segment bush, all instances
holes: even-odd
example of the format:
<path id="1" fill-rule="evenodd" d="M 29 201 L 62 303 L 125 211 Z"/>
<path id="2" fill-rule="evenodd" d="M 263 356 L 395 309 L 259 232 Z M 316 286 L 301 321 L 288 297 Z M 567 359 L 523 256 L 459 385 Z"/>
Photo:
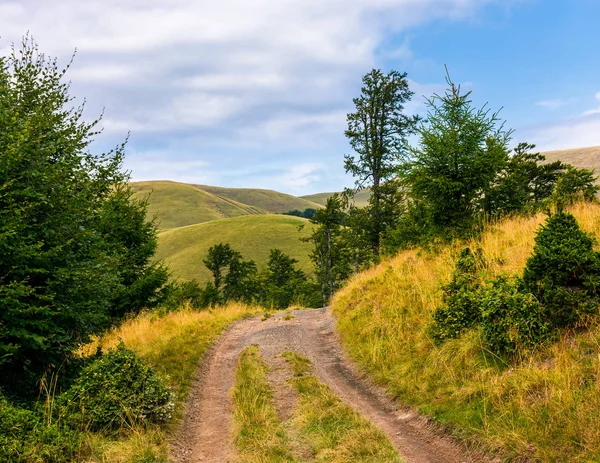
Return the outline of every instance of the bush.
<path id="1" fill-rule="evenodd" d="M 547 339 L 551 329 L 544 319 L 544 310 L 533 294 L 526 292 L 522 281 L 519 277 L 512 278 L 500 277 L 492 283 L 491 287 L 485 288 L 480 292 L 479 299 L 481 310 L 481 320 L 484 336 L 491 349 L 498 353 L 513 354 L 523 348 L 527 349 Z"/>
<path id="2" fill-rule="evenodd" d="M 432 336 L 438 341 L 459 337 L 462 332 L 478 323 L 481 319 L 478 297 L 480 285 L 477 274 L 478 266 L 478 257 L 468 247 L 461 251 L 450 283 L 443 287 L 444 292 L 443 299 L 444 305 L 438 308 L 433 315 L 434 324 L 431 331 Z"/>
<path id="3" fill-rule="evenodd" d="M 29 410 L 13 406 L 0 396 L 0 461 L 8 463 L 61 463 L 70 460 L 78 451 L 81 441 L 81 433 L 63 426 L 59 423 L 47 424 L 41 415 Z"/>
<path id="4" fill-rule="evenodd" d="M 574 216 L 568 213 L 560 212 L 548 218 L 536 236 L 533 254 L 527 262 L 523 277 L 527 289 L 537 296 L 544 307 L 547 321 L 556 327 L 564 327 L 576 322 L 582 315 L 596 310 L 596 298 L 600 284 L 600 255 L 593 250 L 594 240 L 589 234 L 581 230 Z"/>
<path id="5" fill-rule="evenodd" d="M 128 348 L 121 342 L 116 349 L 111 349 L 97 360 L 84 368 L 73 386 L 65 395 L 69 408 L 81 417 L 90 430 L 116 430 L 125 425 L 166 422 L 171 418 L 174 408 L 173 395 L 160 377 L 138 357 L 136 353 Z"/>

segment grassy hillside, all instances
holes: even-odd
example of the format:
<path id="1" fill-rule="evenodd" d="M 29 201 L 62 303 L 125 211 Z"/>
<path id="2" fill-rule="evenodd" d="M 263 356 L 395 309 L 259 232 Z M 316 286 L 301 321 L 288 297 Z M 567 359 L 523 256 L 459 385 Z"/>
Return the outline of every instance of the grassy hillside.
<path id="1" fill-rule="evenodd" d="M 300 198 L 325 206 L 327 199 L 335 193 L 333 192 L 327 192 L 325 193 L 318 193 L 310 195 L 301 196 Z M 355 195 L 355 205 L 358 207 L 363 207 L 367 205 L 370 194 L 370 189 L 367 188 L 362 190 Z"/>
<path id="2" fill-rule="evenodd" d="M 334 298 L 333 309 L 338 318 L 338 329 L 351 356 L 402 401 L 413 405 L 451 427 L 456 433 L 474 438 L 485 446 L 521 461 L 600 461 L 600 320 L 591 320 L 584 328 L 564 334 L 561 339 L 515 361 L 506 361 L 492 355 L 482 343 L 482 333 L 476 329 L 468 332 L 460 338 L 436 346 L 428 334 L 433 312 L 441 303 L 441 285 L 448 281 L 461 246 L 457 244 L 431 254 L 417 250 L 405 251 L 375 268 L 356 276 Z M 483 278 L 489 280 L 498 275 L 520 273 L 533 249 L 535 231 L 546 218 L 542 214 L 529 218 L 515 218 L 490 227 L 479 239 L 468 244 L 483 251 L 487 264 Z M 600 205 L 576 206 L 573 211 L 582 228 L 600 237 Z"/>
<path id="3" fill-rule="evenodd" d="M 296 209 L 302 211 L 307 208 L 319 208 L 320 204 L 301 198 L 271 190 L 242 188 L 226 188 L 202 185 L 197 185 L 197 187 L 205 191 L 225 199 L 233 200 L 272 213 L 281 213 Z"/>
<path id="4" fill-rule="evenodd" d="M 547 161 L 552 162 L 558 160 L 572 165 L 579 168 L 595 169 L 597 175 L 600 175 L 600 146 L 595 147 L 581 148 L 543 152 L 542 154 L 546 157 Z"/>
<path id="5" fill-rule="evenodd" d="M 163 231 L 159 236 L 159 245 L 156 258 L 165 261 L 169 266 L 175 277 L 183 279 L 196 279 L 202 282 L 210 280 L 210 275 L 202 261 L 205 257 L 209 247 L 220 242 L 229 243 L 247 259 L 253 259 L 260 268 L 267 262 L 270 249 L 277 248 L 299 260 L 299 267 L 308 272 L 313 268 L 308 258 L 311 248 L 310 244 L 301 242 L 299 238 L 309 234 L 309 223 L 306 219 L 282 215 L 265 214 L 261 215 L 250 215 L 230 219 L 214 221 Z M 297 230 L 301 224 L 308 224 L 301 233 Z"/>
<path id="6" fill-rule="evenodd" d="M 134 350 L 158 373 L 166 379 L 175 394 L 176 411 L 174 422 L 166 426 L 142 426 L 124 429 L 118 436 L 108 436 L 97 433 L 88 433 L 82 454 L 78 460 L 93 463 L 109 462 L 116 463 L 163 462 L 169 461 L 169 440 L 176 425 L 181 421 L 184 405 L 193 382 L 193 376 L 203 355 L 222 331 L 234 321 L 257 313 L 259 309 L 239 304 L 230 304 L 217 310 L 197 312 L 184 308 L 161 317 L 154 312 L 143 313 L 126 321 L 83 349 L 84 354 L 94 354 L 98 345 L 105 349 L 114 347 L 121 341 Z M 48 461 L 40 457 L 40 461 Z"/>
<path id="7" fill-rule="evenodd" d="M 149 181 L 147 182 L 135 182 L 131 184 L 138 198 L 149 196 L 148 213 L 149 217 L 157 216 L 157 223 L 161 229 L 168 229 L 215 220 L 252 214 L 262 214 L 266 211 L 230 199 L 217 196 L 192 185 L 167 181 Z"/>

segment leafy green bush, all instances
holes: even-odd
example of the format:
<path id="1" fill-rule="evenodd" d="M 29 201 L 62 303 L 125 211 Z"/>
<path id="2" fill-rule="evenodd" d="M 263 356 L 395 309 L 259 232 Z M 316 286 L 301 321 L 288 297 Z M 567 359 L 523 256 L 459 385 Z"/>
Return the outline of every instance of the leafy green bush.
<path id="1" fill-rule="evenodd" d="M 547 321 L 556 327 L 564 327 L 576 322 L 583 314 L 596 312 L 596 298 L 600 288 L 600 254 L 593 250 L 594 240 L 589 234 L 581 230 L 574 216 L 568 213 L 560 212 L 548 218 L 536 236 L 533 254 L 528 260 L 524 272 L 523 279 L 527 289 L 537 296 L 544 307 Z"/>
<path id="2" fill-rule="evenodd" d="M 125 424 L 130 425 L 137 423 L 164 423 L 170 419 L 174 408 L 173 395 L 160 377 L 138 357 L 134 351 L 129 349 L 121 342 L 116 349 L 111 349 L 97 360 L 84 368 L 73 386 L 66 394 L 66 399 L 70 409 L 82 418 L 84 424 L 92 430 L 117 430 Z"/>
<path id="3" fill-rule="evenodd" d="M 480 288 L 480 284 L 477 274 L 478 267 L 477 256 L 468 248 L 464 248 L 459 255 L 451 281 L 443 288 L 444 292 L 443 299 L 444 305 L 438 308 L 433 315 L 434 324 L 431 331 L 433 338 L 439 341 L 458 337 L 464 330 L 470 328 L 479 322 L 481 318 L 478 297 L 478 292 Z"/>
<path id="4" fill-rule="evenodd" d="M 63 426 L 59 423 L 47 424 L 41 415 L 32 411 L 17 407 L 10 404 L 0 395 L 0 461 L 8 463 L 62 463 L 70 460 L 78 451 L 81 441 L 81 433 Z"/>
<path id="5" fill-rule="evenodd" d="M 513 278 L 499 277 L 488 287 L 481 290 L 479 297 L 479 301 L 481 309 L 481 322 L 485 338 L 490 347 L 497 353 L 515 354 L 521 348 L 529 348 L 547 339 L 551 329 L 544 319 L 544 310 L 534 295 L 526 291 L 522 280 L 517 277 Z"/>

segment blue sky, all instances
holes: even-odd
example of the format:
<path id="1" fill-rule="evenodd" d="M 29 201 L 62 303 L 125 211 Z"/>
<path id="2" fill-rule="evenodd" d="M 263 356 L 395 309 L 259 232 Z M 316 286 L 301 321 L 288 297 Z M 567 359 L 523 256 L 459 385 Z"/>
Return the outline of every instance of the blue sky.
<path id="1" fill-rule="evenodd" d="M 352 99 L 359 93 L 361 76 L 374 67 L 407 71 L 415 96 L 406 109 L 411 112 L 424 112 L 423 97 L 444 90 L 445 64 L 455 82 L 472 91 L 474 103 L 500 109 L 508 127 L 515 129 L 514 142 L 535 142 L 541 150 L 600 145 L 600 71 L 598 23 L 600 19 L 600 0 L 227 0 L 215 1 L 197 0 L 0 0 L 0 54 L 29 30 L 42 50 L 66 63 L 75 47 L 79 50 L 69 74 L 74 96 L 87 99 L 87 117 L 94 118 L 104 107 L 103 132 L 93 149 L 105 149 L 120 142 L 130 133 L 126 164 L 135 180 L 162 179 L 235 187 L 271 188 L 297 195 L 338 190 L 353 183 L 343 172 L 343 155 L 351 151 L 343 135 L 346 114 L 352 110 Z"/>

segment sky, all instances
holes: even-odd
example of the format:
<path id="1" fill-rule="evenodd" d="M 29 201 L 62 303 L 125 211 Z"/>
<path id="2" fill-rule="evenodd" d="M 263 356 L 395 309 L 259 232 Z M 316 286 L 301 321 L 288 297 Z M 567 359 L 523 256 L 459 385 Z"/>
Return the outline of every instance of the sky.
<path id="1" fill-rule="evenodd" d="M 414 95 L 405 108 L 408 113 L 425 114 L 425 98 L 445 90 L 445 65 L 453 80 L 471 93 L 475 107 L 486 104 L 506 121 L 506 127 L 514 129 L 513 146 L 525 140 L 547 150 L 600 145 L 600 36 L 597 32 L 600 15 L 600 0 L 120 0 L 0 0 L 0 53 L 4 54 L 27 33 L 32 35 L 41 51 L 67 65 L 76 48 L 75 60 L 66 75 L 77 102 L 86 101 L 85 117 L 92 121 L 102 112 L 102 131 L 91 149 L 105 152 L 129 136 L 125 164 L 134 180 L 167 180 L 232 187 L 268 188 L 296 195 L 339 190 L 354 183 L 343 169 L 343 157 L 352 152 L 344 135 L 347 114 L 353 110 L 352 99 L 359 95 L 362 76 L 373 68 L 406 72 Z"/>

